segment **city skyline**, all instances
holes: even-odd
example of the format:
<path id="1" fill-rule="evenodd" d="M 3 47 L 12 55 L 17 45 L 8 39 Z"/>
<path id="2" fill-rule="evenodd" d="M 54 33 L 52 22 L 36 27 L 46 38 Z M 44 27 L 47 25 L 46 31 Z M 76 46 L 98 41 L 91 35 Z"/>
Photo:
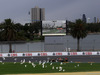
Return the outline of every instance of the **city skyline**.
<path id="1" fill-rule="evenodd" d="M 22 1 L 16 0 L 0 0 L 0 10 L 1 8 L 0 17 L 0 22 L 3 22 L 4 20 L 5 19 L 10 18 L 15 22 L 16 22 L 24 24 L 32 21 L 31 20 L 29 13 L 28 15 L 28 13 L 31 9 L 32 8 L 36 6 L 39 6 L 41 8 L 45 8 L 46 13 L 45 14 L 45 20 L 66 20 L 75 21 L 75 20 L 80 18 L 81 19 L 83 14 L 85 14 L 89 20 L 90 17 L 90 21 L 93 22 L 94 22 L 94 17 L 97 17 L 99 20 L 100 16 L 100 13 L 99 15 L 100 11 L 96 8 L 100 7 L 100 0 L 91 0 L 93 1 L 89 0 L 20 0 Z"/>

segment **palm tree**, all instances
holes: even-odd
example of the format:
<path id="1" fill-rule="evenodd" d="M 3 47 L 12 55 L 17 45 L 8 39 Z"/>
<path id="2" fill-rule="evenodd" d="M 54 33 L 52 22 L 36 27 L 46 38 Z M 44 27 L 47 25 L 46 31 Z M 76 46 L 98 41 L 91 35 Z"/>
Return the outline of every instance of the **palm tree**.
<path id="1" fill-rule="evenodd" d="M 12 45 L 11 41 L 15 41 L 17 38 L 17 33 L 16 28 L 14 24 L 11 20 L 12 19 L 5 19 L 5 20 L 2 24 L 3 29 L 2 30 L 1 36 L 3 36 L 2 40 L 4 41 L 8 41 L 9 43 L 9 53 L 12 53 Z"/>
<path id="2" fill-rule="evenodd" d="M 71 34 L 73 38 L 77 38 L 77 51 L 80 51 L 80 41 L 81 37 L 82 39 L 86 37 L 87 36 L 87 32 L 85 27 L 85 23 L 81 20 L 79 19 L 77 20 L 76 21 L 76 22 L 72 24 L 71 30 Z"/>

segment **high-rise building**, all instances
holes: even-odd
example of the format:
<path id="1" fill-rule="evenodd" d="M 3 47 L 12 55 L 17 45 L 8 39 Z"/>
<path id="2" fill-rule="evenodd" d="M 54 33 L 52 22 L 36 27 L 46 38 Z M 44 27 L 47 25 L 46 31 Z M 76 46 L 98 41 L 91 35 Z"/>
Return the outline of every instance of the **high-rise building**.
<path id="1" fill-rule="evenodd" d="M 31 11 L 31 22 L 33 23 L 37 21 L 40 21 L 45 20 L 45 8 L 40 8 L 37 6 L 34 7 L 36 8 L 32 8 Z"/>
<path id="2" fill-rule="evenodd" d="M 99 18 L 97 18 L 97 23 L 99 23 Z"/>
<path id="3" fill-rule="evenodd" d="M 90 18 L 87 18 L 87 23 L 90 23 Z"/>
<path id="4" fill-rule="evenodd" d="M 96 17 L 94 17 L 94 23 L 96 23 Z"/>
<path id="5" fill-rule="evenodd" d="M 83 14 L 82 19 L 83 22 L 86 23 L 87 23 L 85 14 Z"/>

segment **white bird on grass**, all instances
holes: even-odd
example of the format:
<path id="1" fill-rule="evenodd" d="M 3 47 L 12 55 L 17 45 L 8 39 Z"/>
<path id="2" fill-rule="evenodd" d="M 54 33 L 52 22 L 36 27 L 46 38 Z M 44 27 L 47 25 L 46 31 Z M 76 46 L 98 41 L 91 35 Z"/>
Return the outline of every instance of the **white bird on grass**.
<path id="1" fill-rule="evenodd" d="M 60 64 L 61 65 L 63 65 L 62 61 Z"/>
<path id="2" fill-rule="evenodd" d="M 52 65 L 52 63 L 49 64 Z"/>
<path id="3" fill-rule="evenodd" d="M 54 66 L 51 68 L 54 69 Z"/>
<path id="4" fill-rule="evenodd" d="M 1 63 L 3 62 L 1 61 L 0 61 Z"/>
<path id="5" fill-rule="evenodd" d="M 43 64 L 41 63 L 43 62 L 39 61 L 39 65 Z"/>
<path id="6" fill-rule="evenodd" d="M 24 66 L 27 67 L 27 65 Z"/>
<path id="7" fill-rule="evenodd" d="M 29 65 L 31 63 L 30 59 L 29 61 Z"/>
<path id="8" fill-rule="evenodd" d="M 42 68 L 44 68 L 44 65 L 42 65 Z"/>
<path id="9" fill-rule="evenodd" d="M 65 69 L 63 69 L 63 72 L 65 72 Z"/>
<path id="10" fill-rule="evenodd" d="M 4 61 L 5 59 L 5 57 L 1 57 L 3 58 Z"/>
<path id="11" fill-rule="evenodd" d="M 55 68 L 58 69 L 58 67 Z"/>
<path id="12" fill-rule="evenodd" d="M 77 66 L 79 67 L 79 63 Z"/>
<path id="13" fill-rule="evenodd" d="M 62 71 L 62 67 L 60 65 L 59 70 Z"/>
<path id="14" fill-rule="evenodd" d="M 13 63 L 16 64 L 16 62 Z"/>

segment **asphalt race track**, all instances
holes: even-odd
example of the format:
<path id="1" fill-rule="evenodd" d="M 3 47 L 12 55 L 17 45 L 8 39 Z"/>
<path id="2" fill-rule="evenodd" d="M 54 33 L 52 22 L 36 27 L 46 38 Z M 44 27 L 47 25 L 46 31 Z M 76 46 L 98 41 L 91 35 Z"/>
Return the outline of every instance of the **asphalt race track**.
<path id="1" fill-rule="evenodd" d="M 61 57 L 63 58 L 66 57 L 68 58 L 68 62 L 83 62 L 83 63 L 87 62 L 85 63 L 89 62 L 100 63 L 100 56 L 98 55 L 92 56 L 94 55 L 90 56 L 89 55 L 87 56 L 44 56 L 30 57 L 0 57 L 0 62 L 21 62 L 21 60 L 25 60 L 25 62 L 29 62 L 29 61 L 33 62 L 46 61 L 50 59 L 55 59 Z"/>
<path id="2" fill-rule="evenodd" d="M 93 56 L 68 56 L 68 58 L 69 60 L 67 61 L 72 62 L 85 62 L 83 63 L 87 62 L 85 63 L 89 62 L 100 63 L 100 56 L 94 55 L 96 56 L 91 55 Z"/>

